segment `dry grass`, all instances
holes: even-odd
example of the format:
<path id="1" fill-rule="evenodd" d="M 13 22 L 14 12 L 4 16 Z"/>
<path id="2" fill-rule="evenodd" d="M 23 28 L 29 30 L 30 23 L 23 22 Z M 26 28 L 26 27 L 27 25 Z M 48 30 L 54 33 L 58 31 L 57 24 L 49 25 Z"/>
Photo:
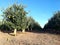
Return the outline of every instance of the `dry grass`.
<path id="1" fill-rule="evenodd" d="M 0 45 L 60 45 L 60 35 L 57 35 L 45 33 L 36 33 L 28 32 L 22 33 L 18 32 L 17 35 L 18 36 L 14 36 L 10 35 L 7 33 L 0 32 Z"/>

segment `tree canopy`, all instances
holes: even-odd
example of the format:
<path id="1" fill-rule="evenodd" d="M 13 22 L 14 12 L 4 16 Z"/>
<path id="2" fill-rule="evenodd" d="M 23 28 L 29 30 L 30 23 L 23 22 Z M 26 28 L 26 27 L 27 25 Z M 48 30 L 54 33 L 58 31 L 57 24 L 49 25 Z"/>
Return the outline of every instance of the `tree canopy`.
<path id="1" fill-rule="evenodd" d="M 35 26 L 35 28 L 38 27 L 41 29 L 41 28 L 37 22 L 31 17 L 29 17 L 27 16 L 28 12 L 24 10 L 26 9 L 25 8 L 21 3 L 20 5 L 16 4 L 13 4 L 13 5 L 5 9 L 7 10 L 4 10 L 3 15 L 4 19 L 3 20 L 4 24 L 3 22 L 2 27 L 4 30 L 6 27 L 6 30 L 14 30 L 14 29 L 18 30 L 22 30 L 22 32 L 24 32 L 26 28 L 27 29 L 33 29 Z"/>
<path id="2" fill-rule="evenodd" d="M 48 22 L 44 27 L 44 29 L 53 29 L 50 31 L 60 32 L 60 11 L 58 11 L 58 12 L 54 14 L 54 15 Z"/>
<path id="3" fill-rule="evenodd" d="M 3 25 L 7 26 L 9 30 L 11 30 L 15 29 L 20 30 L 21 28 L 22 32 L 24 28 L 24 31 L 27 27 L 26 23 L 27 23 L 26 19 L 27 21 L 27 16 L 26 15 L 28 14 L 25 10 L 23 5 L 22 4 L 18 5 L 19 4 L 13 4 L 13 5 L 7 8 L 6 7 L 6 11 L 5 9 L 3 13 L 4 19 L 3 20 L 4 24 Z"/>

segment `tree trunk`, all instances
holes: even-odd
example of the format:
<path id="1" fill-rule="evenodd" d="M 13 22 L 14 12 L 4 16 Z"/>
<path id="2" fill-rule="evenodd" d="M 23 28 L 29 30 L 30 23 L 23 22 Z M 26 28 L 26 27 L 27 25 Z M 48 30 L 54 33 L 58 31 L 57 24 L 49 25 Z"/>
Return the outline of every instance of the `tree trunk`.
<path id="1" fill-rule="evenodd" d="M 32 32 L 32 27 L 31 30 Z"/>
<path id="2" fill-rule="evenodd" d="M 28 30 L 29 32 L 29 27 Z"/>
<path id="3" fill-rule="evenodd" d="M 25 30 L 25 29 L 23 29 L 22 31 L 24 34 Z"/>
<path id="4" fill-rule="evenodd" d="M 16 31 L 18 30 L 14 29 L 14 36 L 16 36 Z"/>

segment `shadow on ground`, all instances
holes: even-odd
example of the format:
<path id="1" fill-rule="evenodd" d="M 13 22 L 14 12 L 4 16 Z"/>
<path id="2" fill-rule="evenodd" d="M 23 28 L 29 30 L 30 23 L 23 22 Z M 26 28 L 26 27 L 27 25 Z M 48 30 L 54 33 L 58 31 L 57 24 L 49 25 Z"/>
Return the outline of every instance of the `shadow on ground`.
<path id="1" fill-rule="evenodd" d="M 7 34 L 14 32 L 10 30 L 0 30 L 0 31 L 4 33 L 9 33 Z"/>
<path id="2" fill-rule="evenodd" d="M 56 34 L 60 35 L 60 30 L 50 29 L 43 29 L 43 30 L 45 33 Z"/>
<path id="3" fill-rule="evenodd" d="M 58 30 L 46 29 L 42 29 L 40 30 L 35 30 L 29 31 L 27 32 L 39 33 L 46 33 L 53 34 L 60 35 L 60 31 Z"/>
<path id="4" fill-rule="evenodd" d="M 46 29 L 42 29 L 40 30 L 28 30 L 30 31 L 26 30 L 26 32 L 28 32 L 39 33 L 46 33 L 53 34 L 60 35 L 60 31 L 58 30 Z M 11 35 L 10 33 L 13 33 L 13 31 L 9 30 L 10 31 L 6 30 L 1 30 L 1 32 L 10 34 Z M 20 30 L 19 32 L 21 32 Z"/>

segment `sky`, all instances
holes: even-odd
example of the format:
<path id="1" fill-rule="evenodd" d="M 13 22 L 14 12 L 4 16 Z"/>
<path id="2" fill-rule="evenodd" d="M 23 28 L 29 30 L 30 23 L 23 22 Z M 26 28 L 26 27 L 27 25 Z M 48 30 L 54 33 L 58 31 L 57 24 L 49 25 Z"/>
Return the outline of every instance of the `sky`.
<path id="1" fill-rule="evenodd" d="M 28 14 L 28 16 L 31 16 L 35 21 L 39 23 L 41 27 L 45 27 L 44 26 L 53 15 L 55 12 L 60 10 L 60 0 L 0 0 L 0 21 L 2 18 L 1 13 L 2 15 L 1 9 L 4 9 L 10 6 L 16 2 L 18 4 L 22 3 L 23 4 L 26 6 L 26 11 L 30 12 Z"/>

